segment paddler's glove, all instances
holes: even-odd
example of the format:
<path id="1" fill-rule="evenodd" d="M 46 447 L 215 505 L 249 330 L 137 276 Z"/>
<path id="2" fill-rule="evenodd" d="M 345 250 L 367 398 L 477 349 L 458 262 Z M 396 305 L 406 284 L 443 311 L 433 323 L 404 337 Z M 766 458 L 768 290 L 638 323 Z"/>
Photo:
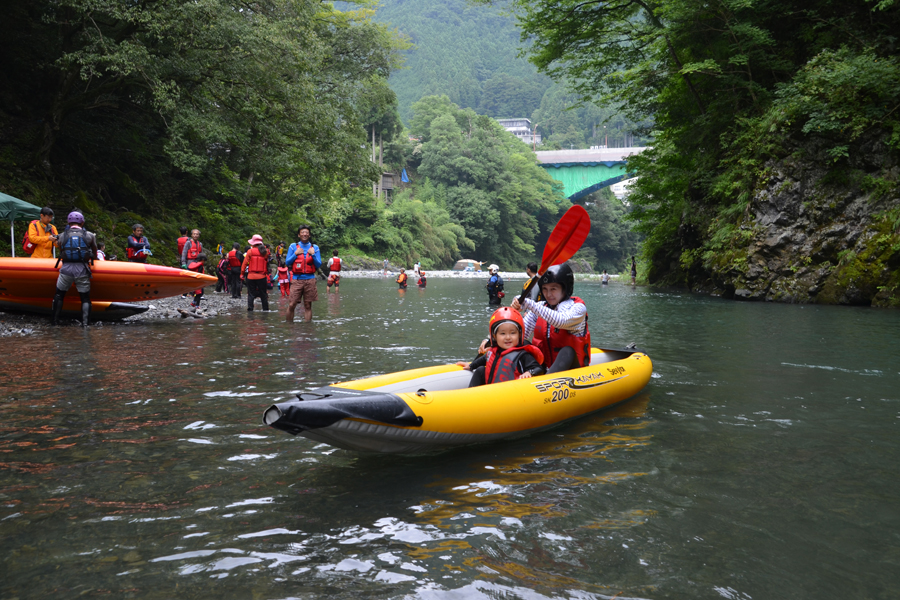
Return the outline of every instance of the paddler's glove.
<path id="1" fill-rule="evenodd" d="M 187 269 L 187 264 L 183 263 L 181 266 L 182 269 Z"/>

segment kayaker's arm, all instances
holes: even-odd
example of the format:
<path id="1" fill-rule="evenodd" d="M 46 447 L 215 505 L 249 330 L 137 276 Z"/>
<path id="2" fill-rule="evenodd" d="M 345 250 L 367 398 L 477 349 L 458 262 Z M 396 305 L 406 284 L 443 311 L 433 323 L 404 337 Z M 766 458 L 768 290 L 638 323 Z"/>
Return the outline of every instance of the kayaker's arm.
<path id="1" fill-rule="evenodd" d="M 561 303 L 554 309 L 549 308 L 543 303 L 536 303 L 530 299 L 526 298 L 523 303 L 524 310 L 529 310 L 529 316 L 535 315 L 535 322 L 538 315 L 553 327 L 561 329 L 566 329 L 574 332 L 582 329 L 587 313 L 587 307 L 583 304 L 568 300 Z M 526 319 L 526 339 L 528 330 L 528 322 Z"/>

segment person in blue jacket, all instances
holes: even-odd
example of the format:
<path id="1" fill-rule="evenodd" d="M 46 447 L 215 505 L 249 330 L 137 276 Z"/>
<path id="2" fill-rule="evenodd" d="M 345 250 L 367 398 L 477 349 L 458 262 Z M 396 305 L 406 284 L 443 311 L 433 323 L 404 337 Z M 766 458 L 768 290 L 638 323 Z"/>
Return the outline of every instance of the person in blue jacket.
<path id="1" fill-rule="evenodd" d="M 286 322 L 293 322 L 296 307 L 302 300 L 304 307 L 304 320 L 308 322 L 312 321 L 312 302 L 318 300 L 316 282 L 316 271 L 321 267 L 322 263 L 319 247 L 310 241 L 311 231 L 309 225 L 301 225 L 298 229 L 298 242 L 290 245 L 285 263 L 291 276 L 291 289 L 286 318 Z"/>

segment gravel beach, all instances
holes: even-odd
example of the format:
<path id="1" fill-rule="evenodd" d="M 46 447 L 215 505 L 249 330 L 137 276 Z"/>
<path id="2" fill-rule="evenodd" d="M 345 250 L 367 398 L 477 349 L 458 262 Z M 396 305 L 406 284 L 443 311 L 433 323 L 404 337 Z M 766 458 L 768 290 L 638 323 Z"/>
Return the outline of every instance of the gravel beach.
<path id="1" fill-rule="evenodd" d="M 178 296 L 145 302 L 134 302 L 133 304 L 147 305 L 151 308 L 146 312 L 116 321 L 97 321 L 90 325 L 97 327 L 119 327 L 150 320 L 185 319 L 194 317 L 180 313 L 179 309 L 204 317 L 214 317 L 237 310 L 246 310 L 246 290 L 240 299 L 232 299 L 230 294 L 211 292 L 208 288 L 201 300 L 201 306 L 199 312 L 193 310 L 190 306 L 193 296 L 184 297 Z M 50 316 L 33 313 L 21 312 L 0 312 L 0 337 L 23 336 L 55 329 L 50 325 Z M 62 319 L 60 327 L 81 327 L 80 321 L 72 319 Z M 260 309 L 258 299 L 255 306 Z"/>

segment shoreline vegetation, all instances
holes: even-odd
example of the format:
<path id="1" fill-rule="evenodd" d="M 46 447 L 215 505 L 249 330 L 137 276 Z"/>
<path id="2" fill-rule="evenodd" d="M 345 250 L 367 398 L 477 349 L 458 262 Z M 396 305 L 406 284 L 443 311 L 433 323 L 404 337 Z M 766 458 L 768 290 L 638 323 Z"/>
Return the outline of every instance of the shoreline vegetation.
<path id="1" fill-rule="evenodd" d="M 642 256 L 638 278 L 651 284 L 742 300 L 900 307 L 900 56 L 893 38 L 900 25 L 900 1 L 853 2 L 812 8 L 794 0 L 778 7 L 743 6 L 722 13 L 716 7 L 666 0 L 655 10 L 628 3 L 587 19 L 587 5 L 534 0 L 515 2 L 510 15 L 521 34 L 522 52 L 539 72 L 534 87 L 525 68 L 515 80 L 489 70 L 479 71 L 477 103 L 449 68 L 438 69 L 452 96 L 431 87 L 414 95 L 404 77 L 402 106 L 389 81 L 405 61 L 418 69 L 417 49 L 402 28 L 378 21 L 378 9 L 363 1 L 335 4 L 278 0 L 255 6 L 252 20 L 226 0 L 124 5 L 36 0 L 12 5 L 0 25 L 0 51 L 10 59 L 0 74 L 0 191 L 57 211 L 56 225 L 75 207 L 85 212 L 87 228 L 107 244 L 108 254 L 124 258 L 125 240 L 135 222 L 143 224 L 157 264 L 177 266 L 174 250 L 179 227 L 199 228 L 206 250 L 262 235 L 266 243 L 294 242 L 299 224 L 309 224 L 325 259 L 335 250 L 436 270 L 468 255 L 506 266 L 536 260 L 559 216 L 571 205 L 527 145 L 499 126 L 494 117 L 526 116 L 556 144 L 578 147 L 605 140 L 616 119 L 649 147 L 627 163 L 636 178 L 624 203 L 604 189 L 584 199 L 594 225 L 577 258 L 596 271 L 622 272 L 627 256 Z M 428 20 L 428 30 L 462 28 L 484 13 L 422 2 L 423 16 L 404 3 L 386 2 L 385 13 Z M 526 112 L 546 92 L 530 115 L 509 115 L 503 98 L 532 98 L 514 109 Z M 8 236 L 0 236 L 0 253 L 11 253 Z M 622 35 L 620 44 L 604 43 L 610 31 Z M 393 187 L 380 188 L 384 173 L 393 175 Z M 20 245 L 25 223 L 18 222 L 14 243 Z"/>

